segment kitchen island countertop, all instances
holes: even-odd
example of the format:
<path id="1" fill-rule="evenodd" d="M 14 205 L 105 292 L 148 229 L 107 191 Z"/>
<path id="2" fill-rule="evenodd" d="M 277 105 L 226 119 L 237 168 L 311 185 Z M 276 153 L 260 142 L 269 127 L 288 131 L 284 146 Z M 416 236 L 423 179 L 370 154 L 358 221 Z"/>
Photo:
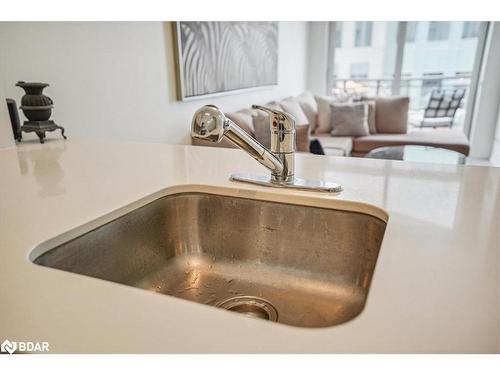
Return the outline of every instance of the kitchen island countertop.
<path id="1" fill-rule="evenodd" d="M 261 187 L 228 181 L 229 174 L 239 172 L 267 175 L 268 171 L 240 150 L 177 145 L 116 142 L 87 139 L 71 139 L 66 141 L 49 140 L 43 145 L 27 142 L 0 152 L 0 341 L 48 341 L 51 353 L 247 353 L 435 353 L 500 352 L 500 168 L 411 163 L 355 158 L 330 157 L 296 154 L 296 175 L 304 178 L 328 180 L 342 184 L 344 191 L 338 195 Z M 203 192 L 367 212 L 388 222 L 364 312 L 356 318 L 341 325 L 325 328 L 305 329 L 246 318 L 234 313 L 140 289 L 36 265 L 31 260 L 55 244 L 72 238 L 161 196 L 180 192 Z"/>

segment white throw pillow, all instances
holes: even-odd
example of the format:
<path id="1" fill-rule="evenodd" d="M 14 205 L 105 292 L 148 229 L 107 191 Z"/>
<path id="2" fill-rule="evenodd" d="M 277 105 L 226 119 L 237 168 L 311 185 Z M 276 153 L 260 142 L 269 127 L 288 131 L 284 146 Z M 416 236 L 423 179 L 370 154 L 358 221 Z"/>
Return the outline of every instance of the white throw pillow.
<path id="1" fill-rule="evenodd" d="M 293 116 L 295 120 L 295 124 L 298 126 L 309 125 L 309 121 L 307 117 L 301 107 L 299 103 L 292 98 L 286 99 L 278 103 L 283 110 L 285 112 Z"/>
<path id="2" fill-rule="evenodd" d="M 305 92 L 295 97 L 295 99 L 301 107 L 308 120 L 311 133 L 316 129 L 317 125 L 317 120 L 318 106 L 315 99 L 313 94 L 309 92 Z"/>

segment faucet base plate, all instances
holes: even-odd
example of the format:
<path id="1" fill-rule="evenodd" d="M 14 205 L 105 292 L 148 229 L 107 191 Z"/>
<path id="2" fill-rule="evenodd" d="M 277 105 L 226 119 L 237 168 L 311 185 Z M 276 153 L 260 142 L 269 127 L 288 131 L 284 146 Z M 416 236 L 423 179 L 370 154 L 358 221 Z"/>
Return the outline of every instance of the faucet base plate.
<path id="1" fill-rule="evenodd" d="M 248 183 L 263 186 L 279 188 L 288 188 L 320 192 L 337 193 L 342 191 L 342 187 L 338 184 L 331 182 L 315 180 L 308 180 L 296 177 L 290 182 L 273 182 L 270 177 L 248 174 L 234 174 L 229 178 L 233 181 Z"/>

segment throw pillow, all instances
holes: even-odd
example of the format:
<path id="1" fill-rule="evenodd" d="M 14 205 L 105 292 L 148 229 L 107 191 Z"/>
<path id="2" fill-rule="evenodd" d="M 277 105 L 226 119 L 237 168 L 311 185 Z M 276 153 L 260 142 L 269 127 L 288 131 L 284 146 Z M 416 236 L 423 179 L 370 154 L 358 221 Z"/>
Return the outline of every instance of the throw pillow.
<path id="1" fill-rule="evenodd" d="M 315 131 L 316 134 L 325 133 L 329 133 L 332 131 L 331 118 L 331 113 L 330 104 L 339 104 L 344 103 L 333 97 L 323 96 L 315 96 L 318 107 L 317 124 Z"/>
<path id="2" fill-rule="evenodd" d="M 331 122 L 333 129 L 330 134 L 333 136 L 364 136 L 369 135 L 368 118 L 368 103 L 356 103 L 354 104 L 330 104 L 331 114 Z"/>
<path id="3" fill-rule="evenodd" d="M 315 99 L 312 93 L 308 92 L 305 92 L 294 98 L 301 107 L 308 120 L 310 132 L 314 132 L 316 128 L 317 124 L 317 117 L 318 107 Z"/>
<path id="4" fill-rule="evenodd" d="M 403 134 L 407 133 L 407 128 L 409 104 L 409 97 L 377 97 L 375 100 L 376 111 L 375 118 L 375 122 L 377 133 Z"/>

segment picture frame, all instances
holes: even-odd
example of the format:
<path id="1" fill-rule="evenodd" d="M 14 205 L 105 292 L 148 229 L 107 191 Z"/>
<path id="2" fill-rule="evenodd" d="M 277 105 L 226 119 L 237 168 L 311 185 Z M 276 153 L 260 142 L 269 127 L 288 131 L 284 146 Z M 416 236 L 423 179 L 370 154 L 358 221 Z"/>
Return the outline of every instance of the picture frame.
<path id="1" fill-rule="evenodd" d="M 172 22 L 173 29 L 176 71 L 177 98 L 181 101 L 186 101 L 270 88 L 278 85 L 278 55 L 279 23 L 274 21 L 264 22 L 184 22 Z"/>

